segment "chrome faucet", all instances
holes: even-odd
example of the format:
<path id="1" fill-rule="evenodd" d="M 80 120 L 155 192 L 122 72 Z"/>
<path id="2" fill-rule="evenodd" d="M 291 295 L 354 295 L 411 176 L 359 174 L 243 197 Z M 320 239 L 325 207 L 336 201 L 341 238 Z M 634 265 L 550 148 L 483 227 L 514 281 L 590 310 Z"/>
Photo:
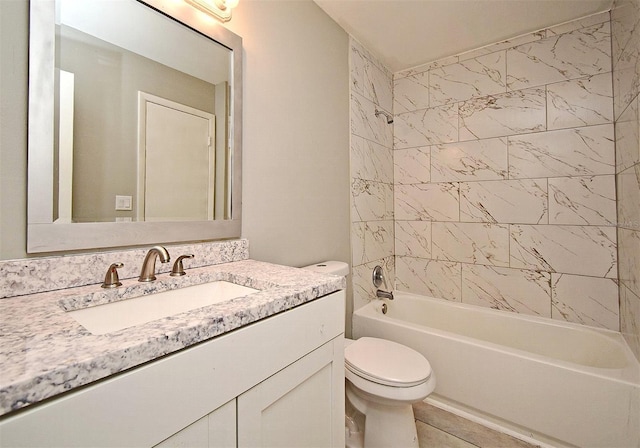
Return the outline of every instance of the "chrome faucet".
<path id="1" fill-rule="evenodd" d="M 383 273 L 383 268 L 379 265 L 374 268 L 372 275 L 372 278 L 374 286 L 377 290 L 376 291 L 376 297 L 381 298 L 392 300 L 394 299 L 393 292 L 390 292 L 379 289 L 378 288 L 384 283 L 385 288 L 387 288 L 386 280 Z"/>
<path id="2" fill-rule="evenodd" d="M 148 282 L 156 280 L 155 271 L 155 266 L 156 258 L 160 258 L 161 263 L 166 263 L 170 261 L 170 256 L 167 250 L 162 246 L 154 246 L 147 253 L 143 262 L 141 272 L 138 281 L 141 282 Z"/>
<path id="3" fill-rule="evenodd" d="M 376 297 L 381 298 L 392 300 L 394 299 L 393 292 L 389 292 L 382 290 L 378 289 L 376 292 Z"/>

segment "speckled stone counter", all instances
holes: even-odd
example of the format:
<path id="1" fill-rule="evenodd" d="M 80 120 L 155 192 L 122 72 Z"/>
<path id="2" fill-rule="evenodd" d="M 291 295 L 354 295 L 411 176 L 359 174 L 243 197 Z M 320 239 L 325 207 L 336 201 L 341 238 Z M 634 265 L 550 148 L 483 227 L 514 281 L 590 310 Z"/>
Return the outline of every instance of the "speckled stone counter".
<path id="1" fill-rule="evenodd" d="M 0 416 L 29 405 L 120 372 L 310 301 L 345 287 L 345 278 L 246 259 L 227 263 L 188 269 L 185 277 L 171 277 L 166 273 L 160 274 L 155 282 L 144 284 L 134 279 L 123 280 L 123 286 L 113 290 L 103 290 L 98 284 L 8 298 L 0 301 Z M 260 290 L 252 294 L 103 335 L 93 335 L 73 319 L 65 310 L 73 309 L 216 280 L 225 280 Z"/>

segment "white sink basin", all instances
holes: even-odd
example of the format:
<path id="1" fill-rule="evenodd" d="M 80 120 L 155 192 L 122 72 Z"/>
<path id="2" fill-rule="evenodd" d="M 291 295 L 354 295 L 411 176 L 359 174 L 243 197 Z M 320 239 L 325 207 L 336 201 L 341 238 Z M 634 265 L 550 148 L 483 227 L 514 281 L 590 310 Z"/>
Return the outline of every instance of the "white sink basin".
<path id="1" fill-rule="evenodd" d="M 216 281 L 208 283 L 148 295 L 68 312 L 74 319 L 93 334 L 100 335 L 138 325 L 199 308 L 257 292 L 259 290 L 224 281 Z"/>

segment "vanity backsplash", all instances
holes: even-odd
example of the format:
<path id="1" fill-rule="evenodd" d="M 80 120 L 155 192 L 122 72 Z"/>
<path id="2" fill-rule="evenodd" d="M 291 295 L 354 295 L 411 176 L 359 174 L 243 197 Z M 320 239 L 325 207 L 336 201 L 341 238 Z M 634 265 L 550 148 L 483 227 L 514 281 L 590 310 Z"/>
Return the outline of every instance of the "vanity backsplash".
<path id="1" fill-rule="evenodd" d="M 108 268 L 112 263 L 121 262 L 124 266 L 118 270 L 121 279 L 138 277 L 145 256 L 151 246 L 138 248 L 95 253 L 0 261 L 0 299 L 55 290 L 102 283 Z M 157 273 L 169 272 L 174 261 L 181 255 L 194 254 L 194 258 L 183 261 L 186 269 L 245 260 L 249 258 L 249 242 L 245 239 L 236 240 L 174 245 L 165 245 L 171 257 L 171 263 L 156 263 Z"/>

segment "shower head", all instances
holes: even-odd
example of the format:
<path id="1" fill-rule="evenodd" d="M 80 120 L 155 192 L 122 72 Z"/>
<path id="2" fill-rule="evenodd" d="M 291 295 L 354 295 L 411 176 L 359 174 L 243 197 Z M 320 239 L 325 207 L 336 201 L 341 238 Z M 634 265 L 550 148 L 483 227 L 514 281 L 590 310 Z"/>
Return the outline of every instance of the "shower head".
<path id="1" fill-rule="evenodd" d="M 375 116 L 378 117 L 379 115 L 383 115 L 386 117 L 387 123 L 388 124 L 392 124 L 394 120 L 392 115 L 384 111 L 383 111 L 376 109 L 375 110 Z"/>

